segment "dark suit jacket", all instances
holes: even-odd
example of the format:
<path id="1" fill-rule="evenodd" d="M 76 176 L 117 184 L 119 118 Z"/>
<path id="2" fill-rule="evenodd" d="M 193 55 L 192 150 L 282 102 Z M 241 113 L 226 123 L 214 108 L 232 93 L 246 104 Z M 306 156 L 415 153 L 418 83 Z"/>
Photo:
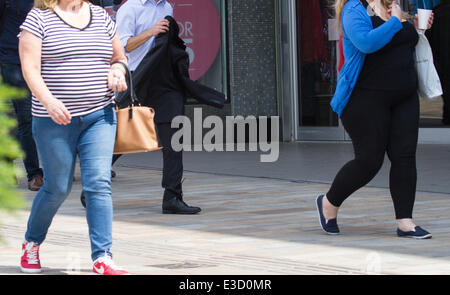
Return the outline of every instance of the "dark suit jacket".
<path id="1" fill-rule="evenodd" d="M 171 122 L 174 117 L 184 114 L 184 103 L 187 96 L 194 98 L 201 103 L 213 106 L 219 108 L 223 108 L 225 101 L 225 96 L 221 93 L 191 80 L 189 76 L 189 57 L 186 51 L 186 47 L 183 40 L 179 38 L 179 27 L 175 20 L 171 17 L 167 15 L 166 19 L 170 21 L 169 33 L 159 34 L 155 39 L 155 45 L 145 57 L 134 72 L 132 76 L 135 87 L 136 93 L 142 105 L 149 106 L 155 109 L 155 122 L 160 123 L 166 123 Z M 119 107 L 124 107 L 129 105 L 129 90 L 120 94 L 117 100 Z"/>
<path id="2" fill-rule="evenodd" d="M 440 77 L 442 86 L 443 86 L 444 95 L 448 95 L 450 91 L 450 53 L 450 3 L 442 3 L 434 8 L 434 23 L 431 29 L 426 31 L 427 37 L 429 40 L 433 53 L 435 65 Z"/>

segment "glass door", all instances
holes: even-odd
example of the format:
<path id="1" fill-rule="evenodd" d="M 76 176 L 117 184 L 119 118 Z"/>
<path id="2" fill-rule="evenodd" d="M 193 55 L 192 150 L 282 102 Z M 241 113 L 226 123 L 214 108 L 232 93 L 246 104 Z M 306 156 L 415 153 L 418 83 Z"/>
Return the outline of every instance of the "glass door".
<path id="1" fill-rule="evenodd" d="M 345 132 L 337 116 L 330 107 L 330 102 L 335 91 L 338 75 L 337 71 L 339 34 L 335 21 L 332 17 L 334 11 L 327 0 L 305 1 L 296 0 L 297 28 L 298 72 L 298 125 L 298 136 L 300 140 L 345 140 Z"/>
<path id="2" fill-rule="evenodd" d="M 443 90 L 443 96 L 431 100 L 420 98 L 420 122 L 419 141 L 423 143 L 437 143 L 450 144 L 450 73 L 449 69 L 450 65 L 450 2 L 446 1 L 426 0 L 422 1 L 412 0 L 404 1 L 403 9 L 411 14 L 415 14 L 418 8 L 422 8 L 433 9 L 434 15 L 434 23 L 432 28 L 426 31 L 426 36 L 429 41 L 433 53 L 434 63 L 440 78 Z"/>

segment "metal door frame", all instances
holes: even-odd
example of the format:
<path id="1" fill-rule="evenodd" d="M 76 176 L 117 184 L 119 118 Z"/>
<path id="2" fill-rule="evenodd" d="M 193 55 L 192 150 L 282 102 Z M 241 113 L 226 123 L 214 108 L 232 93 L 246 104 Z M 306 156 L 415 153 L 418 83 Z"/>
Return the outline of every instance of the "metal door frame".
<path id="1" fill-rule="evenodd" d="M 275 25 L 276 46 L 277 70 L 277 83 L 278 111 L 282 121 L 281 127 L 282 141 L 294 141 L 298 140 L 298 125 L 294 123 L 298 122 L 298 91 L 297 53 L 296 48 L 296 26 L 292 26 L 293 21 L 292 17 L 295 16 L 295 1 L 275 0 L 275 14 L 276 18 Z"/>
<path id="2" fill-rule="evenodd" d="M 279 44 L 277 53 L 278 82 L 279 112 L 283 122 L 282 126 L 283 140 L 286 141 L 292 140 L 309 141 L 345 141 L 345 131 L 339 119 L 339 127 L 300 127 L 299 110 L 300 87 L 299 83 L 300 73 L 298 65 L 297 24 L 297 8 L 296 1 L 290 1 L 276 0 L 277 22 L 277 44 Z"/>
<path id="3" fill-rule="evenodd" d="M 277 55 L 278 99 L 279 113 L 282 120 L 281 132 L 283 141 L 349 141 L 350 137 L 346 133 L 339 119 L 339 127 L 301 127 L 299 119 L 299 78 L 297 42 L 297 24 L 296 1 L 291 1 L 275 0 L 276 20 Z M 419 143 L 424 144 L 450 144 L 450 128 L 419 128 Z"/>

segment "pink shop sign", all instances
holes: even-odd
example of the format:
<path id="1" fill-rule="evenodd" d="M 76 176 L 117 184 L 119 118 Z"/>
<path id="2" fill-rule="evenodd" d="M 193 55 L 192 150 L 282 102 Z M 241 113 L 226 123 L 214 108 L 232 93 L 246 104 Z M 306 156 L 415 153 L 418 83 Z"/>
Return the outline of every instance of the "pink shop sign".
<path id="1" fill-rule="evenodd" d="M 197 80 L 205 74 L 213 64 L 219 52 L 221 44 L 221 23 L 218 9 L 212 0 L 169 0 L 174 9 L 174 17 L 178 22 L 180 30 L 180 37 L 185 41 L 190 59 L 190 75 L 192 80 Z"/>
<path id="2" fill-rule="evenodd" d="M 219 52 L 221 45 L 221 22 L 218 10 L 216 6 L 212 0 L 169 0 L 168 2 L 173 6 L 174 12 L 174 17 L 178 22 L 180 29 L 180 37 L 185 41 L 190 59 L 190 76 L 192 80 L 197 80 L 203 76 L 210 68 L 213 64 Z M 108 13 L 115 17 L 115 11 L 108 7 Z M 127 1 L 123 1 L 122 5 Z"/>

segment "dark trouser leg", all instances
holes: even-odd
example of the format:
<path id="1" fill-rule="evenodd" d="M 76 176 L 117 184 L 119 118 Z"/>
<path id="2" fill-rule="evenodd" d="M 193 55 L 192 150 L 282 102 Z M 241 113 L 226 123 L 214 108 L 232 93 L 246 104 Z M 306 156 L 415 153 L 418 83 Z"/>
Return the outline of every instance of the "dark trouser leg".
<path id="1" fill-rule="evenodd" d="M 119 154 L 116 154 L 118 155 L 113 155 L 112 161 L 112 165 L 110 166 L 113 166 L 118 159 L 123 155 Z M 114 178 L 118 175 L 116 173 L 111 167 L 111 177 Z"/>
<path id="2" fill-rule="evenodd" d="M 443 109 L 443 123 L 446 125 L 450 125 L 450 93 L 445 91 L 442 97 L 443 97 L 444 104 Z"/>
<path id="3" fill-rule="evenodd" d="M 32 131 L 31 97 L 28 94 L 27 97 L 20 99 L 16 99 L 12 101 L 14 108 L 18 124 L 17 131 L 17 137 L 22 149 L 25 152 L 24 163 L 27 175 L 29 181 L 33 176 L 38 175 L 42 176 L 42 169 L 40 169 L 38 155 L 35 142 L 33 138 Z M 5 64 L 1 66 L 1 71 L 4 83 L 8 84 L 8 85 L 25 89 L 28 89 L 21 72 L 20 65 Z"/>
<path id="4" fill-rule="evenodd" d="M 397 219 L 412 218 L 413 209 L 415 198 L 417 178 L 416 161 L 416 154 L 418 138 L 420 108 L 417 93 L 414 91 L 409 98 L 397 105 L 392 110 L 392 122 L 391 126 L 390 139 L 387 150 L 389 158 L 391 162 L 390 179 L 390 188 Z"/>
<path id="5" fill-rule="evenodd" d="M 157 126 L 158 137 L 163 148 L 163 173 L 162 186 L 165 190 L 164 197 L 168 199 L 175 197 L 181 198 L 182 194 L 183 161 L 182 155 L 182 151 L 178 152 L 174 151 L 172 147 L 171 142 L 172 137 L 178 129 L 171 128 L 171 123 L 158 123 Z"/>
<path id="6" fill-rule="evenodd" d="M 160 143 L 163 147 L 163 174 L 162 185 L 165 190 L 162 207 L 162 212 L 165 214 L 196 214 L 200 212 L 201 208 L 187 205 L 183 200 L 182 182 L 183 172 L 183 165 L 182 152 L 177 152 L 173 150 L 171 143 L 172 136 L 179 130 L 177 129 L 172 129 L 170 123 L 161 123 L 157 125 L 157 130 Z"/>
<path id="7" fill-rule="evenodd" d="M 326 197 L 333 206 L 340 207 L 349 196 L 372 180 L 378 172 L 382 166 L 389 136 L 390 120 L 390 114 L 389 105 L 384 103 L 384 92 L 358 89 L 355 90 L 350 100 L 342 117 L 342 121 L 346 131 L 348 132 L 352 140 L 355 154 L 355 158 L 344 166 L 337 175 Z"/>
<path id="8" fill-rule="evenodd" d="M 113 155 L 112 161 L 112 165 L 114 165 L 114 163 L 123 155 L 120 154 L 116 154 L 118 155 Z"/>
<path id="9" fill-rule="evenodd" d="M 38 175 L 43 176 L 42 170 L 39 166 L 39 161 L 36 148 L 35 142 L 32 135 L 32 126 L 31 103 L 31 99 L 29 96 L 28 98 L 13 100 L 13 103 L 18 123 L 17 132 L 17 136 L 20 143 L 21 147 L 24 152 L 25 156 L 23 160 L 27 175 L 29 181 L 33 176 Z"/>

